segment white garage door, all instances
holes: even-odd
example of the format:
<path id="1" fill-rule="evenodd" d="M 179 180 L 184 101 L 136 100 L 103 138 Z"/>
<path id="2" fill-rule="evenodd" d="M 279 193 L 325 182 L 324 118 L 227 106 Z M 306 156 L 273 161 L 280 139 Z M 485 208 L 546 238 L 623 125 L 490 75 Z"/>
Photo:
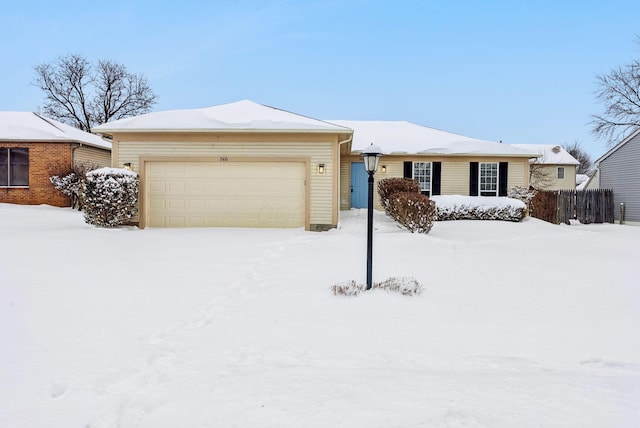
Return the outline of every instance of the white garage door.
<path id="1" fill-rule="evenodd" d="M 146 184 L 145 193 L 146 225 L 152 227 L 302 227 L 305 223 L 305 164 L 300 162 L 159 162 L 146 162 L 145 180 Z"/>

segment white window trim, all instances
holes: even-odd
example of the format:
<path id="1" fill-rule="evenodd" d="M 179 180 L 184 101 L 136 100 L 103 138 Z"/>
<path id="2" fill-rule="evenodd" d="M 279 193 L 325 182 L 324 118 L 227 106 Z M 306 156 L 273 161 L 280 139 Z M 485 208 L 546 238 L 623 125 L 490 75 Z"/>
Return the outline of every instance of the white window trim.
<path id="1" fill-rule="evenodd" d="M 419 184 L 421 189 L 421 192 L 427 192 L 427 193 L 430 197 L 432 193 L 433 179 L 433 162 L 412 162 L 412 178 L 418 181 Z M 415 165 L 418 164 L 429 164 L 429 188 L 427 189 L 423 188 L 421 182 L 416 179 L 415 174 Z"/>
<path id="2" fill-rule="evenodd" d="M 499 196 L 500 182 L 500 166 L 499 162 L 478 162 L 478 196 Z M 496 167 L 495 172 L 496 170 L 496 180 L 495 191 L 492 190 L 488 191 L 482 189 L 482 165 L 495 165 Z M 483 193 L 493 193 L 490 195 L 483 195 Z"/>

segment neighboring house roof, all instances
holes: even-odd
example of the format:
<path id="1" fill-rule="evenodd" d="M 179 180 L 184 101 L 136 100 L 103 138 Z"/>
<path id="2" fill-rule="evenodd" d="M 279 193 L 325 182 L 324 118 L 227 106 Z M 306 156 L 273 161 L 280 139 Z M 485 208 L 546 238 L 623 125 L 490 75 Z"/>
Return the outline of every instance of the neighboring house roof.
<path id="1" fill-rule="evenodd" d="M 435 154 L 458 155 L 485 155 L 508 156 L 535 157 L 537 153 L 517 148 L 512 145 L 480 140 L 427 127 L 405 121 L 367 121 L 329 120 L 329 122 L 350 128 L 354 130 L 354 134 L 352 146 L 352 151 L 359 152 L 372 143 L 380 146 L 384 153 L 391 154 Z"/>
<path id="2" fill-rule="evenodd" d="M 576 174 L 576 189 L 579 190 L 584 190 L 586 187 L 591 177 L 589 175 L 585 174 Z"/>
<path id="3" fill-rule="evenodd" d="M 540 157 L 535 162 L 540 164 L 559 165 L 578 165 L 581 163 L 576 159 L 562 147 L 558 145 L 536 144 L 512 144 L 512 146 L 537 153 Z"/>
<path id="4" fill-rule="evenodd" d="M 105 134 L 116 132 L 169 132 L 173 131 L 182 132 L 241 132 L 245 131 L 280 132 L 326 132 L 351 134 L 352 130 L 341 126 L 260 104 L 247 100 L 200 109 L 175 110 L 156 112 L 106 123 L 93 128 L 93 131 Z"/>
<path id="5" fill-rule="evenodd" d="M 613 147 L 603 155 L 594 162 L 594 166 L 597 168 L 601 162 L 612 154 L 616 151 L 621 147 L 626 144 L 633 139 L 639 134 L 640 134 L 640 128 L 637 129 L 637 130 L 633 132 L 625 138 L 619 143 Z"/>
<path id="6" fill-rule="evenodd" d="M 97 135 L 91 134 L 52 119 L 46 118 L 36 113 L 30 112 L 0 112 L 0 141 L 48 142 L 70 142 L 84 144 L 90 146 L 111 150 L 112 144 L 108 141 Z"/>

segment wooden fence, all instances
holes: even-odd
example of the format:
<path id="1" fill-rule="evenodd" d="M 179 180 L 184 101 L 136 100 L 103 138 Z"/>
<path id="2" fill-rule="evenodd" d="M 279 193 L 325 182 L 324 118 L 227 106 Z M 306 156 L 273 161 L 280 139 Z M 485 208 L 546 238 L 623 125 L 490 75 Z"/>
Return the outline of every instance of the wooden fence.
<path id="1" fill-rule="evenodd" d="M 613 192 L 609 189 L 597 189 L 595 190 L 582 190 L 538 191 L 536 195 L 530 203 L 530 215 L 537 218 L 556 224 L 563 223 L 569 224 L 571 219 L 576 219 L 584 224 L 595 223 L 614 223 L 614 215 Z"/>

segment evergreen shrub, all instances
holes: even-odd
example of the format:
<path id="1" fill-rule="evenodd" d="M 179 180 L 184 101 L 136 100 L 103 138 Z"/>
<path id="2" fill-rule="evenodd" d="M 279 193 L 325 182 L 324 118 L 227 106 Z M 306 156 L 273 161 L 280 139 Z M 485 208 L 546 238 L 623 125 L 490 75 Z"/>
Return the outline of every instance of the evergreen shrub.
<path id="1" fill-rule="evenodd" d="M 134 172 L 123 169 L 111 168 L 100 168 L 86 174 L 84 215 L 86 223 L 103 227 L 115 227 L 123 224 L 136 215 L 139 189 L 139 176 Z"/>

